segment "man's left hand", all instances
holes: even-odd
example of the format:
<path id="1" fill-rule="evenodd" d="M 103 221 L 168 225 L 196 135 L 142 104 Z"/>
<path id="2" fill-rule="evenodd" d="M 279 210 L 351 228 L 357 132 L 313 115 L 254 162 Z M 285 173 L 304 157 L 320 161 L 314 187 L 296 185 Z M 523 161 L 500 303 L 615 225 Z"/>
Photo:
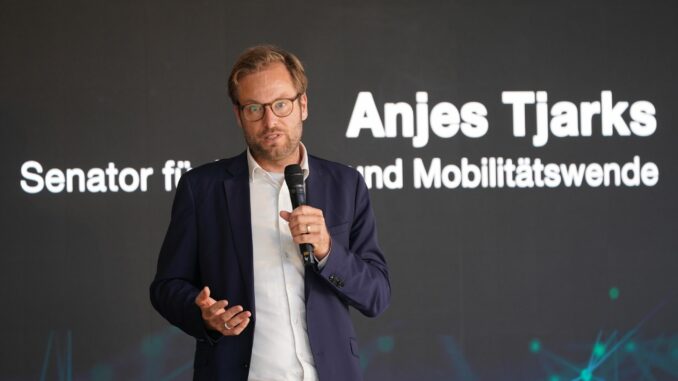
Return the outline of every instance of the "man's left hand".
<path id="1" fill-rule="evenodd" d="M 320 261 L 329 253 L 331 240 L 329 233 L 326 227 L 322 210 L 307 205 L 303 205 L 298 207 L 291 212 L 283 211 L 280 212 L 280 217 L 287 221 L 293 238 L 294 242 L 298 244 L 307 243 L 312 244 L 314 248 L 314 256 Z"/>

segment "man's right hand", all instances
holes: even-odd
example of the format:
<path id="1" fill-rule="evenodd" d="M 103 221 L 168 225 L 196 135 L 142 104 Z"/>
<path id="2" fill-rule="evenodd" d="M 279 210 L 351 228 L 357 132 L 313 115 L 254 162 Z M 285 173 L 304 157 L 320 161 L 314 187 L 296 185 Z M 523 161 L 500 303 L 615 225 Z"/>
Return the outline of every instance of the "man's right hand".
<path id="1" fill-rule="evenodd" d="M 250 321 L 251 311 L 244 311 L 242 305 L 234 306 L 227 309 L 228 301 L 224 300 L 217 301 L 210 297 L 210 291 L 209 287 L 205 286 L 198 295 L 195 300 L 195 304 L 200 308 L 203 319 L 208 329 L 220 332 L 223 336 L 233 336 L 238 335 L 246 328 Z"/>

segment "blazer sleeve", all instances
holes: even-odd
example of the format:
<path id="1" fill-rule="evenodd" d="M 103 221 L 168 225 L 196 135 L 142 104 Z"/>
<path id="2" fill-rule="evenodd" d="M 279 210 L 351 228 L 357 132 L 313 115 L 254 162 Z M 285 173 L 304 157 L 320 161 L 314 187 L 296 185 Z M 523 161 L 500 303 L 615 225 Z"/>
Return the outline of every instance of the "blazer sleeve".
<path id="1" fill-rule="evenodd" d="M 331 252 L 326 263 L 318 272 L 331 286 L 342 299 L 368 317 L 374 317 L 382 313 L 389 305 L 391 292 L 387 265 L 383 254 L 378 244 L 375 218 L 371 207 L 368 190 L 362 177 L 356 171 L 356 177 L 354 193 L 353 219 L 350 224 L 348 246 L 332 238 Z"/>
<path id="2" fill-rule="evenodd" d="M 194 302 L 202 287 L 202 283 L 198 269 L 197 223 L 195 201 L 188 174 L 182 176 L 178 184 L 172 209 L 170 223 L 158 259 L 156 275 L 150 287 L 150 297 L 152 305 L 165 319 L 185 332 L 199 340 L 213 342 L 214 338 L 209 335 L 202 318 L 200 310 Z"/>

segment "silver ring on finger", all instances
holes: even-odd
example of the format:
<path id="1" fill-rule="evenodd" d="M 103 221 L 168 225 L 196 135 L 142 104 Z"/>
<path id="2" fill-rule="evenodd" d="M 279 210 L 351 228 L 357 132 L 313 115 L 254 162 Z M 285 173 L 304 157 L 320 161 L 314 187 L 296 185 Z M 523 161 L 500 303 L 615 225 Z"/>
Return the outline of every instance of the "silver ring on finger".
<path id="1" fill-rule="evenodd" d="M 310 234 L 311 231 L 310 226 L 311 225 L 306 225 L 306 233 L 309 234 Z"/>
<path id="2" fill-rule="evenodd" d="M 229 330 L 233 328 L 229 326 L 227 322 L 226 323 L 225 321 L 224 326 L 226 329 L 227 330 Z"/>

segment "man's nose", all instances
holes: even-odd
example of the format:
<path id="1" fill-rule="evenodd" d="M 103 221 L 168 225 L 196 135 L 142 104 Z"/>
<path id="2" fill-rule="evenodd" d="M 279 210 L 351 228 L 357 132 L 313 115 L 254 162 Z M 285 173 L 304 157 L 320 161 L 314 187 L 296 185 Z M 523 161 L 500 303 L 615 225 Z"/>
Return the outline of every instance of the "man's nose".
<path id="1" fill-rule="evenodd" d="M 277 124 L 279 118 L 274 114 L 271 108 L 273 106 L 269 105 L 265 105 L 267 106 L 264 106 L 264 115 L 262 119 L 263 122 L 266 127 L 275 127 Z"/>

